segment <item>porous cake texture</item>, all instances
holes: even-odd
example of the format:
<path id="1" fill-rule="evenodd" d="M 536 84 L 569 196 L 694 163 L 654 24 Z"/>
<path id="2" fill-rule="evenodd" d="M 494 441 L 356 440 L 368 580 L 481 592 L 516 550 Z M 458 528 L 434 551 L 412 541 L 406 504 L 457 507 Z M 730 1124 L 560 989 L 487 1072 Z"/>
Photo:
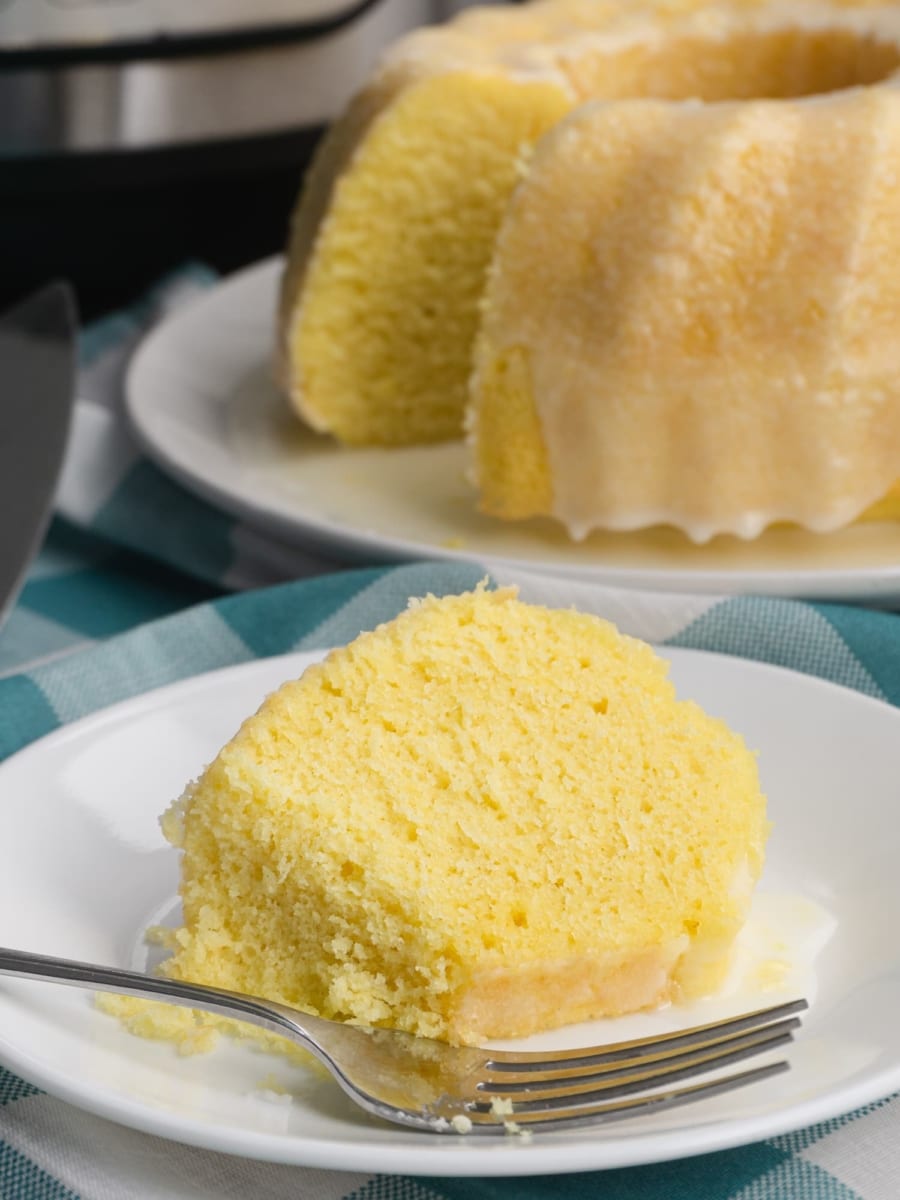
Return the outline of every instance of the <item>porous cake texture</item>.
<path id="1" fill-rule="evenodd" d="M 470 10 L 445 26 L 416 32 L 399 42 L 328 136 L 297 207 L 280 300 L 281 375 L 296 409 L 313 427 L 349 443 L 400 445 L 469 435 L 473 478 L 483 511 L 506 520 L 550 515 L 578 539 L 593 530 L 673 525 L 698 542 L 723 533 L 749 538 L 781 520 L 826 533 L 863 516 L 896 516 L 900 460 L 900 290 L 893 266 L 900 240 L 896 163 L 900 124 L 900 18 L 895 5 L 873 0 L 537 0 L 521 5 Z"/>
<path id="2" fill-rule="evenodd" d="M 738 735 L 690 701 L 677 700 L 664 663 L 650 647 L 591 615 L 526 605 L 513 590 L 477 591 L 414 603 L 404 614 L 333 653 L 270 696 L 164 818 L 164 832 L 182 851 L 183 922 L 164 970 L 177 977 L 253 993 L 340 1020 L 395 1027 L 459 1043 L 522 1035 L 582 1019 L 643 1009 L 710 992 L 720 984 L 762 866 L 768 826 L 754 758 Z"/>
<path id="3" fill-rule="evenodd" d="M 350 444 L 399 445 L 461 437 L 484 277 L 501 217 L 526 155 L 537 139 L 577 102 L 577 91 L 548 48 L 581 31 L 598 29 L 628 10 L 629 0 L 538 0 L 524 5 L 471 8 L 443 26 L 413 31 L 389 50 L 370 80 L 327 134 L 306 177 L 293 220 L 279 307 L 279 374 L 296 410 L 312 426 Z"/>

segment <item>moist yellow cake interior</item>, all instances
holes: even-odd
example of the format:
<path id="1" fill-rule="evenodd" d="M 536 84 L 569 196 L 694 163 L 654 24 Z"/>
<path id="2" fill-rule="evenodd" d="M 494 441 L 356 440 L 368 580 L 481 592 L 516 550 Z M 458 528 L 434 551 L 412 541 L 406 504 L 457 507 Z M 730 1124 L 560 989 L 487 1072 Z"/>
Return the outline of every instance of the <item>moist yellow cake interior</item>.
<path id="1" fill-rule="evenodd" d="M 456 1042 L 525 1035 L 544 1028 L 703 995 L 720 985 L 761 868 L 768 829 L 755 759 L 738 735 L 688 701 L 677 700 L 664 663 L 649 647 L 594 616 L 524 604 L 509 591 L 480 591 L 424 601 L 280 687 L 247 722 L 165 818 L 164 832 L 181 849 L 184 919 L 165 969 L 174 976 L 268 997 L 336 1019 L 388 1025 Z M 154 1032 L 145 1006 L 125 1005 L 139 1032 Z M 203 1021 L 186 1035 L 202 1036 Z"/>
<path id="2" fill-rule="evenodd" d="M 519 148 L 533 143 L 568 107 L 558 87 L 535 80 L 514 86 L 490 74 L 467 75 L 451 73 L 424 80 L 408 88 L 374 126 L 350 173 L 338 183 L 317 253 L 305 283 L 304 318 L 294 332 L 291 358 L 305 366 L 301 384 L 313 398 L 306 417 L 315 424 L 318 411 L 327 412 L 328 428 L 345 442 L 414 443 L 458 436 L 467 395 L 471 346 L 475 336 L 484 272 L 504 206 L 517 177 Z"/>

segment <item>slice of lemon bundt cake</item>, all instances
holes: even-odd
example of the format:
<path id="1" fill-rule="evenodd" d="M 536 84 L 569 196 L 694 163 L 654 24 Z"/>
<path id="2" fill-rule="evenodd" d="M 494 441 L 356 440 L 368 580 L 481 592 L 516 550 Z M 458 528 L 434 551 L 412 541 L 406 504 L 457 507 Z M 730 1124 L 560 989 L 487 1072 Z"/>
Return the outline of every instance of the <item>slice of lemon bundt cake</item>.
<path id="1" fill-rule="evenodd" d="M 348 443 L 395 444 L 424 442 L 460 436 L 485 273 L 506 201 L 518 177 L 517 158 L 522 147 L 530 145 L 571 107 L 558 87 L 546 81 L 525 81 L 513 87 L 500 74 L 454 72 L 424 77 L 402 88 L 387 110 L 376 116 L 331 196 L 327 214 L 316 230 L 315 252 L 303 270 L 301 291 L 296 291 L 299 256 L 284 278 L 285 372 L 293 402 L 309 424 Z M 306 238 L 310 198 L 294 219 L 294 245 Z"/>
<path id="2" fill-rule="evenodd" d="M 423 600 L 391 622 L 361 636 L 271 695 L 165 817 L 165 833 L 182 851 L 183 923 L 166 969 L 174 976 L 262 995 L 334 1018 L 396 1027 L 457 1042 L 520 1035 L 582 1019 L 640 1009 L 708 992 L 720 983 L 762 866 L 767 822 L 754 758 L 738 735 L 688 701 L 677 700 L 664 663 L 649 647 L 594 616 L 528 605 L 509 591 L 479 591 Z"/>

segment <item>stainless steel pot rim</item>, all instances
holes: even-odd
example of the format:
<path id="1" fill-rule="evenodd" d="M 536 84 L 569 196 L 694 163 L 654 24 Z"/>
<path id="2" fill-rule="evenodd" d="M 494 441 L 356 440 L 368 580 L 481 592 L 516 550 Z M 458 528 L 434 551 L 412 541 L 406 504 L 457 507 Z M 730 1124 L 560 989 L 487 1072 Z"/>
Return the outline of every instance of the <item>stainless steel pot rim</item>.
<path id="1" fill-rule="evenodd" d="M 320 39 L 291 41 L 214 55 L 87 63 L 5 71 L 0 51 L 0 164 L 56 155 L 131 152 L 279 134 L 321 127 L 332 119 L 368 75 L 383 48 L 411 28 L 426 21 L 431 12 L 426 0 L 367 0 L 363 8 L 354 0 L 359 17 Z"/>
<path id="2" fill-rule="evenodd" d="M 121 64 L 129 62 L 204 57 L 245 52 L 318 40 L 336 32 L 360 19 L 379 4 L 382 0 L 352 0 L 338 11 L 305 20 L 258 22 L 214 30 L 185 31 L 174 34 L 161 32 L 148 36 L 112 38 L 100 41 L 86 34 L 57 41 L 22 41 L 6 39 L 0 24 L 0 69 L 5 70 L 74 66 L 94 64 Z"/>

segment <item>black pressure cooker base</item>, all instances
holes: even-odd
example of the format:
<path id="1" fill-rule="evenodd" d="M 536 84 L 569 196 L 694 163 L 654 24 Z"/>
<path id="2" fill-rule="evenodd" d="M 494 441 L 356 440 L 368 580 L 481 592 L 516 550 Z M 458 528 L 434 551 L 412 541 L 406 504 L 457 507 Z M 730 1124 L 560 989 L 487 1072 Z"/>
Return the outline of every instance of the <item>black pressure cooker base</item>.
<path id="1" fill-rule="evenodd" d="M 129 303 L 164 274 L 186 261 L 202 261 L 224 273 L 284 249 L 292 208 L 321 129 L 309 129 L 270 135 L 153 150 L 7 159 L 0 171 L 0 308 L 7 306 L 51 278 L 67 278 L 75 288 L 82 318 L 90 318 Z"/>

